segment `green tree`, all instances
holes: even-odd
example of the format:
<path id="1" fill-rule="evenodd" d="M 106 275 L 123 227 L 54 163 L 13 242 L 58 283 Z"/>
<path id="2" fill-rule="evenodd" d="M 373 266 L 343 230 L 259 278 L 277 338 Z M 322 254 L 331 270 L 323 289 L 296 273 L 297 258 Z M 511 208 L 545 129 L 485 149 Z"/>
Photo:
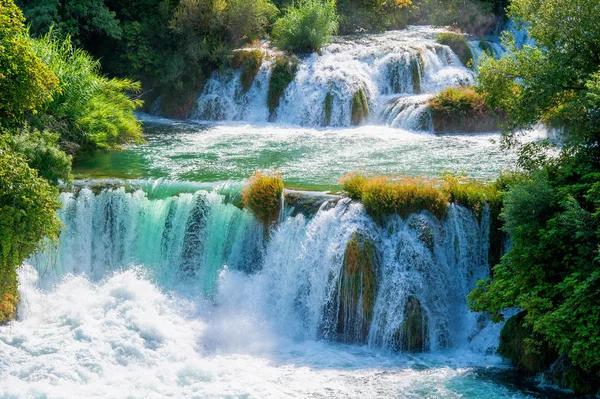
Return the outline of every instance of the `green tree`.
<path id="1" fill-rule="evenodd" d="M 19 124 L 28 113 L 36 113 L 45 102 L 51 100 L 53 92 L 59 91 L 56 77 L 32 50 L 32 44 L 24 27 L 24 19 L 21 12 L 11 0 L 0 0 L 0 126 L 5 126 Z"/>
<path id="2" fill-rule="evenodd" d="M 18 298 L 16 270 L 26 259 L 30 254 L 40 249 L 44 243 L 43 238 L 53 239 L 57 237 L 60 232 L 60 222 L 57 216 L 57 211 L 61 206 L 58 200 L 58 191 L 54 188 L 44 179 L 39 177 L 36 171 L 30 168 L 23 157 L 14 152 L 0 135 L 0 216 L 0 273 L 0 324 L 14 317 Z"/>
<path id="3" fill-rule="evenodd" d="M 600 41 L 600 8 L 596 0 L 577 0 L 566 2 L 547 0 L 513 0 L 508 14 L 527 26 L 536 45 L 517 48 L 509 36 L 504 37 L 509 50 L 500 60 L 486 59 L 480 68 L 479 89 L 489 106 L 502 110 L 506 116 L 507 144 L 518 145 L 512 132 L 530 127 L 540 122 L 559 129 L 564 144 L 549 151 L 548 143 L 530 143 L 519 147 L 519 162 L 529 176 L 528 180 L 512 186 L 504 198 L 504 229 L 511 236 L 512 247 L 493 271 L 493 278 L 482 281 L 470 295 L 471 307 L 478 311 L 490 311 L 498 320 L 503 309 L 516 307 L 525 310 L 524 321 L 532 334 L 524 343 L 532 353 L 542 346 L 540 339 L 569 357 L 579 369 L 596 376 L 596 382 L 600 381 L 600 282 L 600 93 L 599 89 Z"/>

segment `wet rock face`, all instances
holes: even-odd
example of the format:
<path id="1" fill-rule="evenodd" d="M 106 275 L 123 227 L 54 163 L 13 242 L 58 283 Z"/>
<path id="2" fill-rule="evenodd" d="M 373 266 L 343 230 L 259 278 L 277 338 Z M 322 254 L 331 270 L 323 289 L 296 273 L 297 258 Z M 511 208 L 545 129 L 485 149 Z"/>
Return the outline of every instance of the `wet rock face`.
<path id="1" fill-rule="evenodd" d="M 591 395 L 600 394 L 600 374 L 598 370 L 590 371 L 585 371 L 574 365 L 572 361 L 565 355 L 561 355 L 552 365 L 550 369 L 544 373 L 543 378 L 559 388 L 573 390 L 578 395 Z"/>
<path id="2" fill-rule="evenodd" d="M 374 243 L 369 239 L 356 233 L 348 243 L 344 255 L 344 261 L 341 273 L 337 300 L 338 304 L 336 331 L 339 340 L 348 343 L 366 343 L 373 317 L 373 312 L 378 286 L 377 278 L 379 265 L 379 260 Z"/>
<path id="3" fill-rule="evenodd" d="M 557 358 L 558 354 L 544 342 L 541 343 L 541 347 L 536 352 L 528 351 L 525 340 L 533 337 L 533 332 L 530 326 L 525 326 L 525 312 L 522 312 L 508 319 L 501 332 L 498 353 L 502 356 L 511 360 L 520 372 L 527 375 L 536 375 L 548 369 Z"/>
<path id="4" fill-rule="evenodd" d="M 417 298 L 410 296 L 407 301 L 404 311 L 404 319 L 399 328 L 396 334 L 396 349 L 403 352 L 411 352 L 415 353 L 429 351 L 429 340 L 428 317 L 420 302 Z"/>

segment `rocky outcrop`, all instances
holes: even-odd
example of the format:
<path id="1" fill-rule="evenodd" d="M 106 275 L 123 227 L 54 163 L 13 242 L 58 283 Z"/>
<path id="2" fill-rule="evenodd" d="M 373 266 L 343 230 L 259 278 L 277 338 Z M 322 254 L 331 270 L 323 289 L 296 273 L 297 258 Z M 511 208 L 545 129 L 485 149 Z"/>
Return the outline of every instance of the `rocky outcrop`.
<path id="1" fill-rule="evenodd" d="M 404 317 L 403 321 L 399 327 L 394 338 L 395 345 L 395 349 L 404 352 L 410 352 L 415 353 L 427 351 L 430 347 L 429 339 L 428 318 L 427 314 L 419 300 L 413 296 L 409 296 L 406 303 L 404 311 Z"/>
<path id="2" fill-rule="evenodd" d="M 361 124 L 369 115 L 369 107 L 367 99 L 365 90 L 362 88 L 356 92 L 353 97 L 351 106 L 352 124 L 357 125 Z"/>
<path id="3" fill-rule="evenodd" d="M 363 235 L 356 233 L 347 244 L 340 276 L 339 287 L 337 295 L 337 311 L 336 332 L 339 340 L 348 343 L 366 343 L 373 316 L 373 313 L 378 286 L 377 278 L 379 266 L 379 258 L 374 244 L 370 239 Z"/>

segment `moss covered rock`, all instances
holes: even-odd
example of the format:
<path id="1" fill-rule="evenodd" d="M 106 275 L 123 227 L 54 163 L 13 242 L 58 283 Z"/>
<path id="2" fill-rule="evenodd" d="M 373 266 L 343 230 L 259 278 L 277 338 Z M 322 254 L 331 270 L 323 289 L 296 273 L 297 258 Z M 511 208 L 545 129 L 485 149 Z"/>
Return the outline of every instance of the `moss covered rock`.
<path id="1" fill-rule="evenodd" d="M 445 32 L 437 35 L 437 42 L 443 45 L 450 47 L 460 60 L 465 66 L 470 67 L 473 65 L 473 54 L 470 48 L 466 39 L 463 35 L 451 32 Z"/>
<path id="2" fill-rule="evenodd" d="M 373 317 L 373 313 L 378 286 L 377 281 L 379 262 L 376 248 L 373 242 L 363 235 L 355 233 L 346 247 L 340 279 L 338 295 L 338 307 L 336 331 L 341 341 L 349 343 L 366 343 L 366 341 Z"/>
<path id="3" fill-rule="evenodd" d="M 239 50 L 234 53 L 231 59 L 231 66 L 236 69 L 241 69 L 240 81 L 242 86 L 242 92 L 245 93 L 249 90 L 262 65 L 264 55 L 262 51 L 257 49 L 252 50 Z"/>
<path id="4" fill-rule="evenodd" d="M 545 375 L 546 379 L 560 388 L 573 390 L 578 395 L 589 395 L 600 394 L 600 370 L 586 371 L 574 365 L 570 359 L 566 355 L 561 355 L 557 361 L 553 364 L 551 368 Z"/>
<path id="5" fill-rule="evenodd" d="M 271 74 L 267 99 L 267 103 L 270 113 L 270 118 L 272 121 L 275 117 L 275 111 L 279 105 L 280 100 L 289 84 L 294 80 L 298 66 L 298 61 L 295 57 L 287 56 L 277 56 L 273 63 Z"/>
<path id="6" fill-rule="evenodd" d="M 410 66 L 412 74 L 413 90 L 413 94 L 421 94 L 421 66 L 422 60 L 420 56 L 411 58 Z"/>
<path id="7" fill-rule="evenodd" d="M 508 319 L 501 331 L 498 353 L 502 356 L 512 361 L 519 371 L 527 375 L 535 375 L 547 370 L 558 357 L 558 354 L 544 342 L 535 335 L 530 326 L 525 325 L 525 312 L 522 312 Z M 527 344 L 526 340 L 534 340 L 537 344 L 535 348 Z"/>
<path id="8" fill-rule="evenodd" d="M 369 115 L 369 108 L 366 94 L 365 90 L 362 88 L 356 92 L 353 97 L 351 106 L 352 124 L 357 125 L 361 124 Z"/>
<path id="9" fill-rule="evenodd" d="M 399 351 L 417 353 L 429 350 L 430 345 L 429 340 L 428 317 L 419 300 L 413 296 L 409 296 L 405 305 L 403 321 L 397 330 L 394 339 L 394 349 Z"/>
<path id="10" fill-rule="evenodd" d="M 469 133 L 485 132 L 496 131 L 500 129 L 498 115 L 494 112 L 486 105 L 484 99 L 471 87 L 463 86 L 445 89 L 429 100 L 429 108 L 431 112 L 433 124 L 434 133 L 452 133 L 456 132 Z"/>
<path id="11" fill-rule="evenodd" d="M 328 92 L 325 98 L 324 107 L 324 121 L 323 125 L 326 126 L 330 126 L 331 124 L 331 120 L 333 108 L 333 102 L 334 98 L 332 93 Z"/>

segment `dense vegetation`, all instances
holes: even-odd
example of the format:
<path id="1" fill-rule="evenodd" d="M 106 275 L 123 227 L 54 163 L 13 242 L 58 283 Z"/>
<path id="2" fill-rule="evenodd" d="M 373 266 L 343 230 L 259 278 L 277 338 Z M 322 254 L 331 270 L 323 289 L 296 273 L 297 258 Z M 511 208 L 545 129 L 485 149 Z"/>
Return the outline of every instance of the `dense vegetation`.
<path id="1" fill-rule="evenodd" d="M 469 297 L 474 310 L 489 311 L 499 319 L 506 308 L 519 308 L 524 311 L 523 322 L 529 335 L 521 341 L 528 354 L 540 353 L 545 345 L 568 357 L 580 378 L 567 378 L 570 388 L 595 393 L 600 387 L 600 286 L 600 31 L 600 9 L 596 0 L 577 0 L 559 3 L 548 0 L 513 0 L 509 15 L 528 26 L 531 37 L 536 40 L 536 45 L 517 48 L 509 36 L 504 39 L 510 53 L 498 60 L 488 58 L 481 66 L 479 80 L 480 90 L 489 105 L 502 110 L 507 117 L 508 132 L 505 144 L 516 145 L 512 131 L 530 127 L 541 121 L 558 130 L 563 146 L 552 148 L 550 143 L 526 144 L 520 147 L 520 164 L 528 177 L 512 187 L 506 195 L 503 213 L 504 229 L 511 237 L 511 249 L 494 269 L 493 278 L 481 282 Z"/>
<path id="2" fill-rule="evenodd" d="M 467 86 L 460 86 L 449 88 L 441 91 L 429 100 L 429 108 L 431 112 L 434 132 L 438 133 L 457 132 L 486 132 L 498 130 L 498 117 L 495 113 L 485 102 L 483 98 L 474 88 Z"/>
<path id="3" fill-rule="evenodd" d="M 281 202 L 284 186 L 283 180 L 280 174 L 273 172 L 263 171 L 258 171 L 249 179 L 247 187 L 242 191 L 242 203 L 244 207 L 247 207 L 264 226 L 267 233 L 270 227 L 277 222 L 281 208 Z"/>
<path id="4" fill-rule="evenodd" d="M 125 143 L 141 140 L 141 129 L 132 112 L 141 104 L 129 97 L 129 93 L 138 89 L 140 85 L 129 80 L 109 79 L 101 75 L 99 63 L 84 51 L 74 47 L 70 38 L 59 39 L 52 31 L 40 38 L 32 39 L 24 25 L 24 17 L 12 0 L 0 0 L 0 215 L 0 323 L 14 317 L 15 307 L 18 298 L 16 270 L 31 253 L 39 249 L 45 237 L 51 240 L 59 235 L 60 227 L 56 212 L 60 207 L 56 185 L 71 182 L 71 158 L 98 149 L 114 149 Z"/>
<path id="5" fill-rule="evenodd" d="M 212 72 L 230 65 L 229 60 L 232 50 L 241 46 L 256 44 L 257 40 L 272 37 L 279 48 L 300 53 L 318 51 L 336 31 L 342 34 L 377 32 L 405 27 L 407 23 L 452 26 L 466 32 L 481 34 L 490 30 L 503 12 L 506 0 L 201 0 L 135 0 L 124 2 L 113 0 L 95 0 L 52 2 L 45 0 L 22 0 L 20 4 L 35 36 L 46 35 L 52 28 L 61 39 L 69 37 L 76 46 L 83 48 L 102 62 L 103 71 L 110 75 L 142 82 L 142 94 L 146 107 L 157 107 L 165 117 L 187 118 L 193 110 L 198 92 Z"/>

